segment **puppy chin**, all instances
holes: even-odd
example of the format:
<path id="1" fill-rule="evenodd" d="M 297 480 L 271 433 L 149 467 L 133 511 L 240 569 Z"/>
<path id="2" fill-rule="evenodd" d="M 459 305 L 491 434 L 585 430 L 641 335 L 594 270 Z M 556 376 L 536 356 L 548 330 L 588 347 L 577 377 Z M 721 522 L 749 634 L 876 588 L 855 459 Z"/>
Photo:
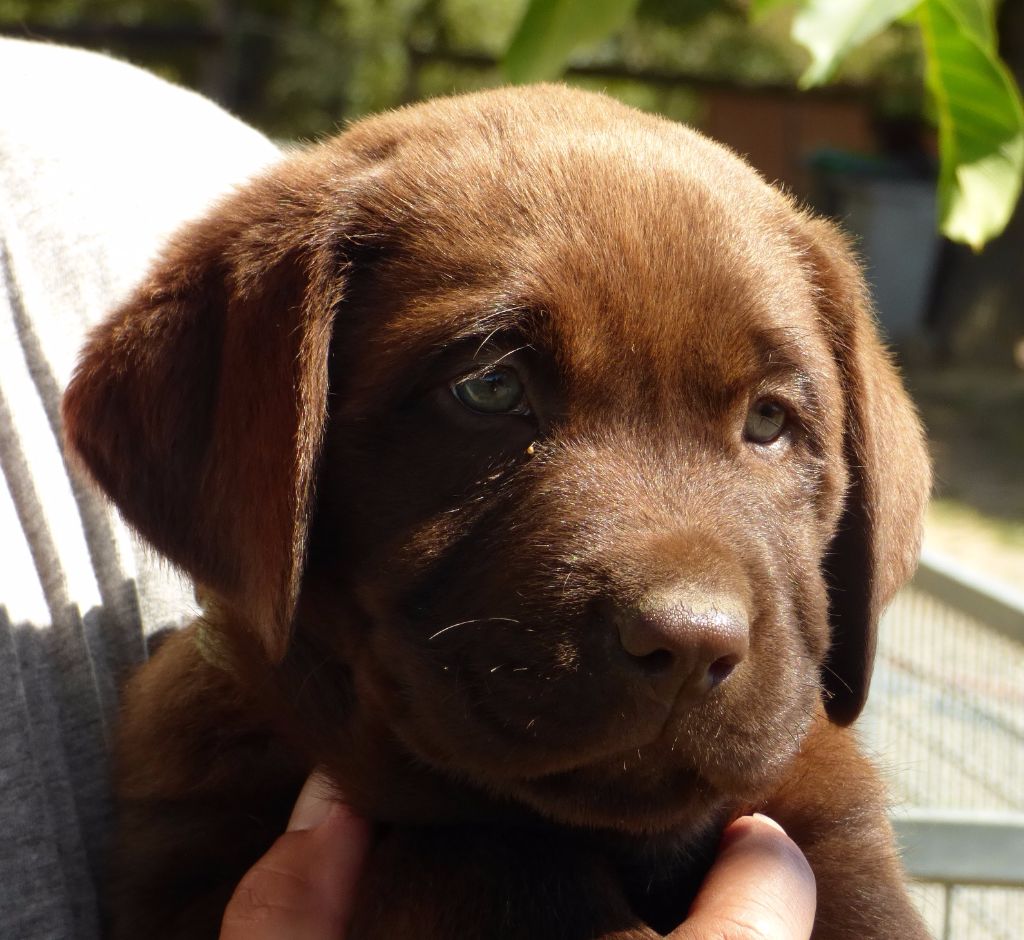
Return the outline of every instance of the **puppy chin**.
<path id="1" fill-rule="evenodd" d="M 573 825 L 609 829 L 637 835 L 669 831 L 689 831 L 702 826 L 725 808 L 760 802 L 784 775 L 814 720 L 814 708 L 809 695 L 796 697 L 775 730 L 748 734 L 732 733 L 717 722 L 711 709 L 673 731 L 670 726 L 665 735 L 651 745 L 632 749 L 598 762 L 524 781 L 514 788 L 516 798 L 552 819 Z M 710 750 L 705 743 L 713 738 L 712 725 L 722 732 L 719 743 L 728 737 L 728 746 Z M 725 750 L 731 755 L 728 763 L 715 759 Z"/>
<path id="2" fill-rule="evenodd" d="M 557 822 L 581 828 L 609 830 L 634 835 L 648 835 L 670 831 L 690 831 L 702 828 L 730 801 L 692 769 L 665 770 L 653 777 L 616 772 L 616 765 L 608 764 L 588 767 L 522 782 L 514 788 L 514 797 L 539 813 Z"/>
<path id="3" fill-rule="evenodd" d="M 458 745 L 435 741 L 408 729 L 398 729 L 404 746 L 446 777 L 463 780 L 475 787 L 482 786 L 497 800 L 517 803 L 553 822 L 582 828 L 610 830 L 638 835 L 701 826 L 729 799 L 689 766 L 668 767 L 663 759 L 648 757 L 649 765 L 640 758 L 648 748 L 640 747 L 609 756 L 614 749 L 605 743 L 605 754 L 584 753 L 577 749 L 536 748 L 519 752 L 495 748 L 489 750 L 490 760 L 482 758 L 484 748 L 468 751 L 465 744 L 473 738 L 463 727 Z"/>
<path id="4" fill-rule="evenodd" d="M 508 787 L 508 795 L 556 822 L 578 827 L 604 829 L 635 835 L 694 831 L 703 827 L 727 808 L 759 802 L 780 778 L 798 750 L 795 746 L 781 749 L 768 760 L 738 768 L 713 767 L 697 769 L 676 753 L 673 760 L 637 749 L 621 757 L 578 768 L 517 782 Z"/>
<path id="5" fill-rule="evenodd" d="M 655 739 L 628 743 L 620 737 L 564 738 L 512 741 L 504 734 L 496 734 L 492 722 L 481 723 L 478 715 L 453 724 L 454 715 L 422 715 L 417 722 L 397 722 L 392 726 L 406 749 L 447 777 L 481 786 L 498 799 L 514 801 L 555 822 L 576 827 L 609 830 L 633 835 L 693 831 L 705 826 L 726 808 L 758 801 L 782 775 L 796 753 L 812 719 L 813 707 L 800 699 L 792 707 L 770 748 L 761 734 L 730 740 L 731 763 L 715 763 L 700 742 L 709 739 L 708 726 L 716 723 L 710 714 L 672 731 L 674 723 L 664 723 Z"/>

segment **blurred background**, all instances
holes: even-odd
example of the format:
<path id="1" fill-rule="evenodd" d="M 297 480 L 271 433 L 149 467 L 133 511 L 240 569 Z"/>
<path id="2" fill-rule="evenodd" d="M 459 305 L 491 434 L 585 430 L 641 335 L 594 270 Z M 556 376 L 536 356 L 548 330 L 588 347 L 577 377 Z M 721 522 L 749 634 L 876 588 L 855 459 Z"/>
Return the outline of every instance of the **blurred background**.
<path id="1" fill-rule="evenodd" d="M 928 428 L 937 477 L 921 574 L 893 605 L 880 639 L 880 659 L 864 734 L 892 780 L 895 816 L 922 906 L 937 937 L 1024 938 L 1024 470 L 1024 214 L 1019 205 L 1006 230 L 978 254 L 937 234 L 935 190 L 938 161 L 932 107 L 924 89 L 920 32 L 898 22 L 852 52 L 831 84 L 806 91 L 797 86 L 809 55 L 791 40 L 792 10 L 783 5 L 751 23 L 748 0 L 639 0 L 634 13 L 612 37 L 573 52 L 563 79 L 695 126 L 736 149 L 766 176 L 841 222 L 858 238 L 882 321 Z M 501 61 L 525 14 L 525 0 L 0 0 L 0 33 L 107 51 L 206 94 L 281 142 L 302 142 L 329 135 L 360 115 L 427 97 L 503 84 Z M 999 52 L 1020 84 L 1024 79 L 1024 1 L 977 0 L 994 4 Z"/>

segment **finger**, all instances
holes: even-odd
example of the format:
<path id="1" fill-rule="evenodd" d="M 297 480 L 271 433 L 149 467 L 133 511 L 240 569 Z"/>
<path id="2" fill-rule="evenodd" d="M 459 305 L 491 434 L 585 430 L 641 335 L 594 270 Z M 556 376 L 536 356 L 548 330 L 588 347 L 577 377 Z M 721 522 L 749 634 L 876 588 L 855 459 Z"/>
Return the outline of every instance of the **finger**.
<path id="1" fill-rule="evenodd" d="M 331 808 L 338 803 L 336 795 L 329 782 L 320 772 L 314 772 L 307 779 L 297 799 L 286 828 L 288 832 L 313 829 L 325 820 Z"/>
<path id="2" fill-rule="evenodd" d="M 812 932 L 816 902 L 815 878 L 804 855 L 778 824 L 764 815 L 739 818 L 726 829 L 718 855 L 693 904 L 687 920 L 670 935 L 671 940 L 703 940 L 709 936 L 725 940 L 808 940 Z"/>
<path id="3" fill-rule="evenodd" d="M 221 940 L 341 940 L 351 916 L 359 874 L 370 844 L 370 826 L 343 804 L 327 799 L 324 788 L 318 783 L 307 783 L 293 812 L 288 829 L 241 880 L 226 908 L 222 923 Z"/>

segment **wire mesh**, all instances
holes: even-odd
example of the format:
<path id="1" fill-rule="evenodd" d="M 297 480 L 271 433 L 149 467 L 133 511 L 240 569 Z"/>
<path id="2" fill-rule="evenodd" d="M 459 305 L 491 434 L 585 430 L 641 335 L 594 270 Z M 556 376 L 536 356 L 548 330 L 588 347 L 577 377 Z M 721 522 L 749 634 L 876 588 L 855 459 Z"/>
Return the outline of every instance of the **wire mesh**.
<path id="1" fill-rule="evenodd" d="M 896 808 L 1023 811 L 1024 799 L 1024 646 L 951 604 L 910 585 L 893 602 L 881 625 L 875 677 L 863 727 L 868 745 L 889 781 Z M 1022 940 L 1024 936 L 1024 888 L 999 888 L 914 884 L 912 893 L 936 937 L 952 940 Z"/>

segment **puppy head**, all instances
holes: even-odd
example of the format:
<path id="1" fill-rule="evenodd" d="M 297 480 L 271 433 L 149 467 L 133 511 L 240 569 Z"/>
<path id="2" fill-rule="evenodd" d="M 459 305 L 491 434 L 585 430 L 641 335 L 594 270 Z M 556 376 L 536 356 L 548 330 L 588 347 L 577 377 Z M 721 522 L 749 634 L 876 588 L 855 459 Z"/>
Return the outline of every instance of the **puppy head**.
<path id="1" fill-rule="evenodd" d="M 328 730 L 372 714 L 418 759 L 566 821 L 643 830 L 673 824 L 723 799 L 756 796 L 793 754 L 823 695 L 833 721 L 851 722 L 866 697 L 878 614 L 913 568 L 928 475 L 918 423 L 877 338 L 859 272 L 831 226 L 804 216 L 733 155 L 692 132 L 591 95 L 545 86 L 441 101 L 365 121 L 338 139 L 287 162 L 180 236 L 148 281 L 92 339 L 64 403 L 69 440 L 132 524 L 250 625 L 270 662 L 341 660 L 350 668 L 355 696 L 347 715 L 316 714 L 312 724 Z"/>

